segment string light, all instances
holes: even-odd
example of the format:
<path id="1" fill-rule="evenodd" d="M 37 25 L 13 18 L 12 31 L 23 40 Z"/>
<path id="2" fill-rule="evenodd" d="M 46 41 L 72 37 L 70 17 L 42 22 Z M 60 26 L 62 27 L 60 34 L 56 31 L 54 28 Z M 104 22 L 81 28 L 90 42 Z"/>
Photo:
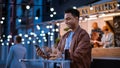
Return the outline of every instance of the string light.
<path id="1" fill-rule="evenodd" d="M 30 44 L 30 41 L 27 41 L 27 44 Z"/>
<path id="2" fill-rule="evenodd" d="M 34 37 L 37 37 L 37 34 L 34 34 Z"/>
<path id="3" fill-rule="evenodd" d="M 28 36 L 28 34 L 26 34 L 23 36 L 27 38 Z"/>
<path id="4" fill-rule="evenodd" d="M 5 20 L 5 17 L 2 17 L 2 20 Z"/>
<path id="5" fill-rule="evenodd" d="M 49 29 L 51 27 L 48 25 L 45 27 Z"/>
<path id="6" fill-rule="evenodd" d="M 38 30 L 40 30 L 40 26 L 38 25 L 36 26 Z"/>
<path id="7" fill-rule="evenodd" d="M 24 39 L 21 40 L 24 41 Z"/>
<path id="8" fill-rule="evenodd" d="M 14 45 L 13 41 L 11 44 Z"/>
<path id="9" fill-rule="evenodd" d="M 75 6 L 73 6 L 73 9 L 77 9 L 77 7 Z"/>
<path id="10" fill-rule="evenodd" d="M 38 20 L 38 17 L 35 17 L 35 20 Z"/>
<path id="11" fill-rule="evenodd" d="M 34 35 L 34 32 L 30 32 L 30 35 Z"/>
<path id="12" fill-rule="evenodd" d="M 49 39 L 52 41 L 53 41 L 53 38 Z"/>
<path id="13" fill-rule="evenodd" d="M 45 42 L 47 42 L 47 39 L 44 39 Z"/>
<path id="14" fill-rule="evenodd" d="M 53 12 L 54 15 L 56 15 L 56 12 Z"/>
<path id="15" fill-rule="evenodd" d="M 51 28 L 54 26 L 50 25 L 50 29 Z"/>
<path id="16" fill-rule="evenodd" d="M 43 36 L 43 34 L 40 34 L 40 36 Z"/>
<path id="17" fill-rule="evenodd" d="M 93 7 L 90 7 L 90 10 L 93 10 Z"/>
<path id="18" fill-rule="evenodd" d="M 61 24 L 57 23 L 56 25 L 59 26 Z"/>
<path id="19" fill-rule="evenodd" d="M 6 43 L 7 47 L 9 44 L 10 43 Z"/>
<path id="20" fill-rule="evenodd" d="M 44 33 L 43 29 L 41 32 L 42 33 Z"/>
<path id="21" fill-rule="evenodd" d="M 46 39 L 46 37 L 43 37 L 43 39 Z"/>
<path id="22" fill-rule="evenodd" d="M 37 40 L 40 38 L 36 37 Z"/>
<path id="23" fill-rule="evenodd" d="M 21 32 L 19 35 L 20 36 L 22 36 Z"/>
<path id="24" fill-rule="evenodd" d="M 22 42 L 23 46 L 25 43 L 26 42 Z"/>
<path id="25" fill-rule="evenodd" d="M 12 35 L 8 35 L 7 39 L 8 38 L 12 38 Z"/>
<path id="26" fill-rule="evenodd" d="M 52 29 L 53 32 L 55 32 L 55 29 Z"/>
<path id="27" fill-rule="evenodd" d="M 0 41 L 1 42 L 3 42 L 2 38 Z"/>
<path id="28" fill-rule="evenodd" d="M 92 3 L 90 6 L 90 10 L 93 10 Z"/>
<path id="29" fill-rule="evenodd" d="M 36 43 L 34 39 L 33 41 L 34 45 Z"/>
<path id="30" fill-rule="evenodd" d="M 44 32 L 42 35 L 43 36 L 45 36 Z"/>
<path id="31" fill-rule="evenodd" d="M 4 43 L 0 44 L 3 46 L 4 46 Z"/>
<path id="32" fill-rule="evenodd" d="M 119 8 L 120 4 L 117 4 L 117 8 L 118 6 Z"/>
<path id="33" fill-rule="evenodd" d="M 60 31 L 58 30 L 60 29 L 56 29 L 56 32 Z"/>
<path id="34" fill-rule="evenodd" d="M 8 37 L 7 41 L 9 42 L 10 40 Z"/>
<path id="35" fill-rule="evenodd" d="M 52 16 L 56 15 L 56 11 L 55 13 L 54 8 L 50 8 L 50 11 L 54 13 L 49 15 L 51 16 L 49 17 L 54 17 Z"/>
<path id="36" fill-rule="evenodd" d="M 30 37 L 27 39 L 32 40 L 32 38 Z"/>
<path id="37" fill-rule="evenodd" d="M 85 18 L 85 21 L 89 20 L 87 19 L 89 18 Z"/>
<path id="38" fill-rule="evenodd" d="M 53 39 L 53 36 L 50 36 L 51 39 Z"/>
<path id="39" fill-rule="evenodd" d="M 18 18 L 18 22 L 21 22 L 23 20 L 19 19 Z"/>
<path id="40" fill-rule="evenodd" d="M 30 6 L 28 5 L 27 4 L 26 9 L 30 9 Z"/>
<path id="41" fill-rule="evenodd" d="M 3 21 L 0 21 L 1 24 L 3 24 Z"/>
<path id="42" fill-rule="evenodd" d="M 54 35 L 54 33 L 51 33 L 51 35 Z"/>
<path id="43" fill-rule="evenodd" d="M 50 17 L 53 17 L 53 14 L 50 14 Z"/>
<path id="44" fill-rule="evenodd" d="M 80 17 L 79 20 L 83 20 L 83 17 Z"/>
<path id="45" fill-rule="evenodd" d="M 54 11 L 54 8 L 50 8 L 50 11 Z"/>
<path id="46" fill-rule="evenodd" d="M 48 32 L 48 35 L 50 35 L 50 32 Z"/>
<path id="47" fill-rule="evenodd" d="M 41 41 L 42 40 L 38 40 L 39 44 Z"/>
<path id="48" fill-rule="evenodd" d="M 53 36 L 50 36 L 50 40 L 53 41 Z"/>
<path id="49" fill-rule="evenodd" d="M 2 36 L 5 37 L 5 35 Z"/>

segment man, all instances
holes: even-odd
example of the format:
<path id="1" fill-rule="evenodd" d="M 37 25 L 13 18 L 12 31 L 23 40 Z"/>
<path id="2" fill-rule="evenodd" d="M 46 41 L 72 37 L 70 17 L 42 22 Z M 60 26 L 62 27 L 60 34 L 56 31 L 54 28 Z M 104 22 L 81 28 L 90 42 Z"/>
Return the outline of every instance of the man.
<path id="1" fill-rule="evenodd" d="M 20 62 L 19 59 L 24 59 L 26 55 L 26 49 L 21 43 L 22 38 L 20 36 L 16 36 L 15 41 L 16 45 L 12 46 L 11 46 L 7 60 L 6 67 L 7 68 L 26 68 L 26 64 L 25 66 L 24 62 Z"/>
<path id="2" fill-rule="evenodd" d="M 65 11 L 64 20 L 65 22 L 69 29 L 70 27 L 71 31 L 69 31 L 65 34 L 63 36 L 60 41 L 58 45 L 58 48 L 61 53 L 65 53 L 63 52 L 67 49 L 69 49 L 70 57 L 69 57 L 71 61 L 70 67 L 73 68 L 90 68 L 91 60 L 91 51 L 90 38 L 87 32 L 79 26 L 79 15 L 80 15 L 78 10 L 74 9 L 68 9 Z"/>
<path id="3" fill-rule="evenodd" d="M 91 33 L 96 32 L 99 34 L 99 39 L 97 40 L 101 41 L 102 36 L 104 33 L 103 32 L 98 26 L 97 22 L 93 22 L 92 26 L 93 30 L 92 28 Z"/>
<path id="4" fill-rule="evenodd" d="M 59 50 L 57 54 L 59 56 L 63 53 L 64 53 L 65 50 L 68 50 L 70 54 L 70 57 L 69 57 L 71 61 L 70 67 L 73 68 L 90 68 L 91 60 L 91 48 L 92 48 L 90 44 L 90 38 L 87 32 L 79 26 L 79 15 L 80 15 L 78 10 L 74 9 L 68 9 L 65 11 L 64 20 L 65 22 L 69 29 L 70 27 L 71 31 L 69 31 L 65 34 L 63 36 L 60 40 L 58 44 L 58 48 Z M 37 49 L 37 52 L 41 57 L 42 53 L 42 52 Z"/>
<path id="5" fill-rule="evenodd" d="M 92 27 L 93 29 L 91 31 L 91 43 L 94 48 L 97 47 L 101 47 L 99 44 L 99 43 L 94 42 L 97 41 L 101 41 L 101 40 L 103 33 L 102 31 L 98 26 L 97 22 L 93 22 Z"/>

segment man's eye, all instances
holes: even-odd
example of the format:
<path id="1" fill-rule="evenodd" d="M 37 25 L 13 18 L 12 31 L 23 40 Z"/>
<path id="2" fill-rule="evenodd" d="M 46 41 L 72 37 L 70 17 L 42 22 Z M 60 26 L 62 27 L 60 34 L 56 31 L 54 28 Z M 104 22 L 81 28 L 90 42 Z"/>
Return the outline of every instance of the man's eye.
<path id="1" fill-rule="evenodd" d="M 72 18 L 68 18 L 65 20 L 70 20 Z"/>

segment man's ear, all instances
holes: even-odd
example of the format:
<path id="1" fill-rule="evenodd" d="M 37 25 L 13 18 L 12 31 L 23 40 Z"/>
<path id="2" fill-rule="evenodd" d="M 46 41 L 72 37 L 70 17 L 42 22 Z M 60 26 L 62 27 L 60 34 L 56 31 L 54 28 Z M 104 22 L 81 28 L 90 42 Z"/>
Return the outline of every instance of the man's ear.
<path id="1" fill-rule="evenodd" d="M 80 19 L 78 17 L 74 17 L 78 20 Z"/>

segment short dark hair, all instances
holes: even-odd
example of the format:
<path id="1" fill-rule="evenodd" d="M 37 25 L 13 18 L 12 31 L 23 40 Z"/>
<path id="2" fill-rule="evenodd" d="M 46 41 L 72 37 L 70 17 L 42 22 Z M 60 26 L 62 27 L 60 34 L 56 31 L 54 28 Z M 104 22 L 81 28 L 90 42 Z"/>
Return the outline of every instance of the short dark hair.
<path id="1" fill-rule="evenodd" d="M 16 36 L 16 41 L 19 43 L 21 43 L 22 39 L 22 37 L 20 36 Z"/>
<path id="2" fill-rule="evenodd" d="M 70 13 L 74 16 L 79 18 L 80 14 L 78 10 L 77 9 L 69 8 L 65 10 L 65 13 Z"/>

